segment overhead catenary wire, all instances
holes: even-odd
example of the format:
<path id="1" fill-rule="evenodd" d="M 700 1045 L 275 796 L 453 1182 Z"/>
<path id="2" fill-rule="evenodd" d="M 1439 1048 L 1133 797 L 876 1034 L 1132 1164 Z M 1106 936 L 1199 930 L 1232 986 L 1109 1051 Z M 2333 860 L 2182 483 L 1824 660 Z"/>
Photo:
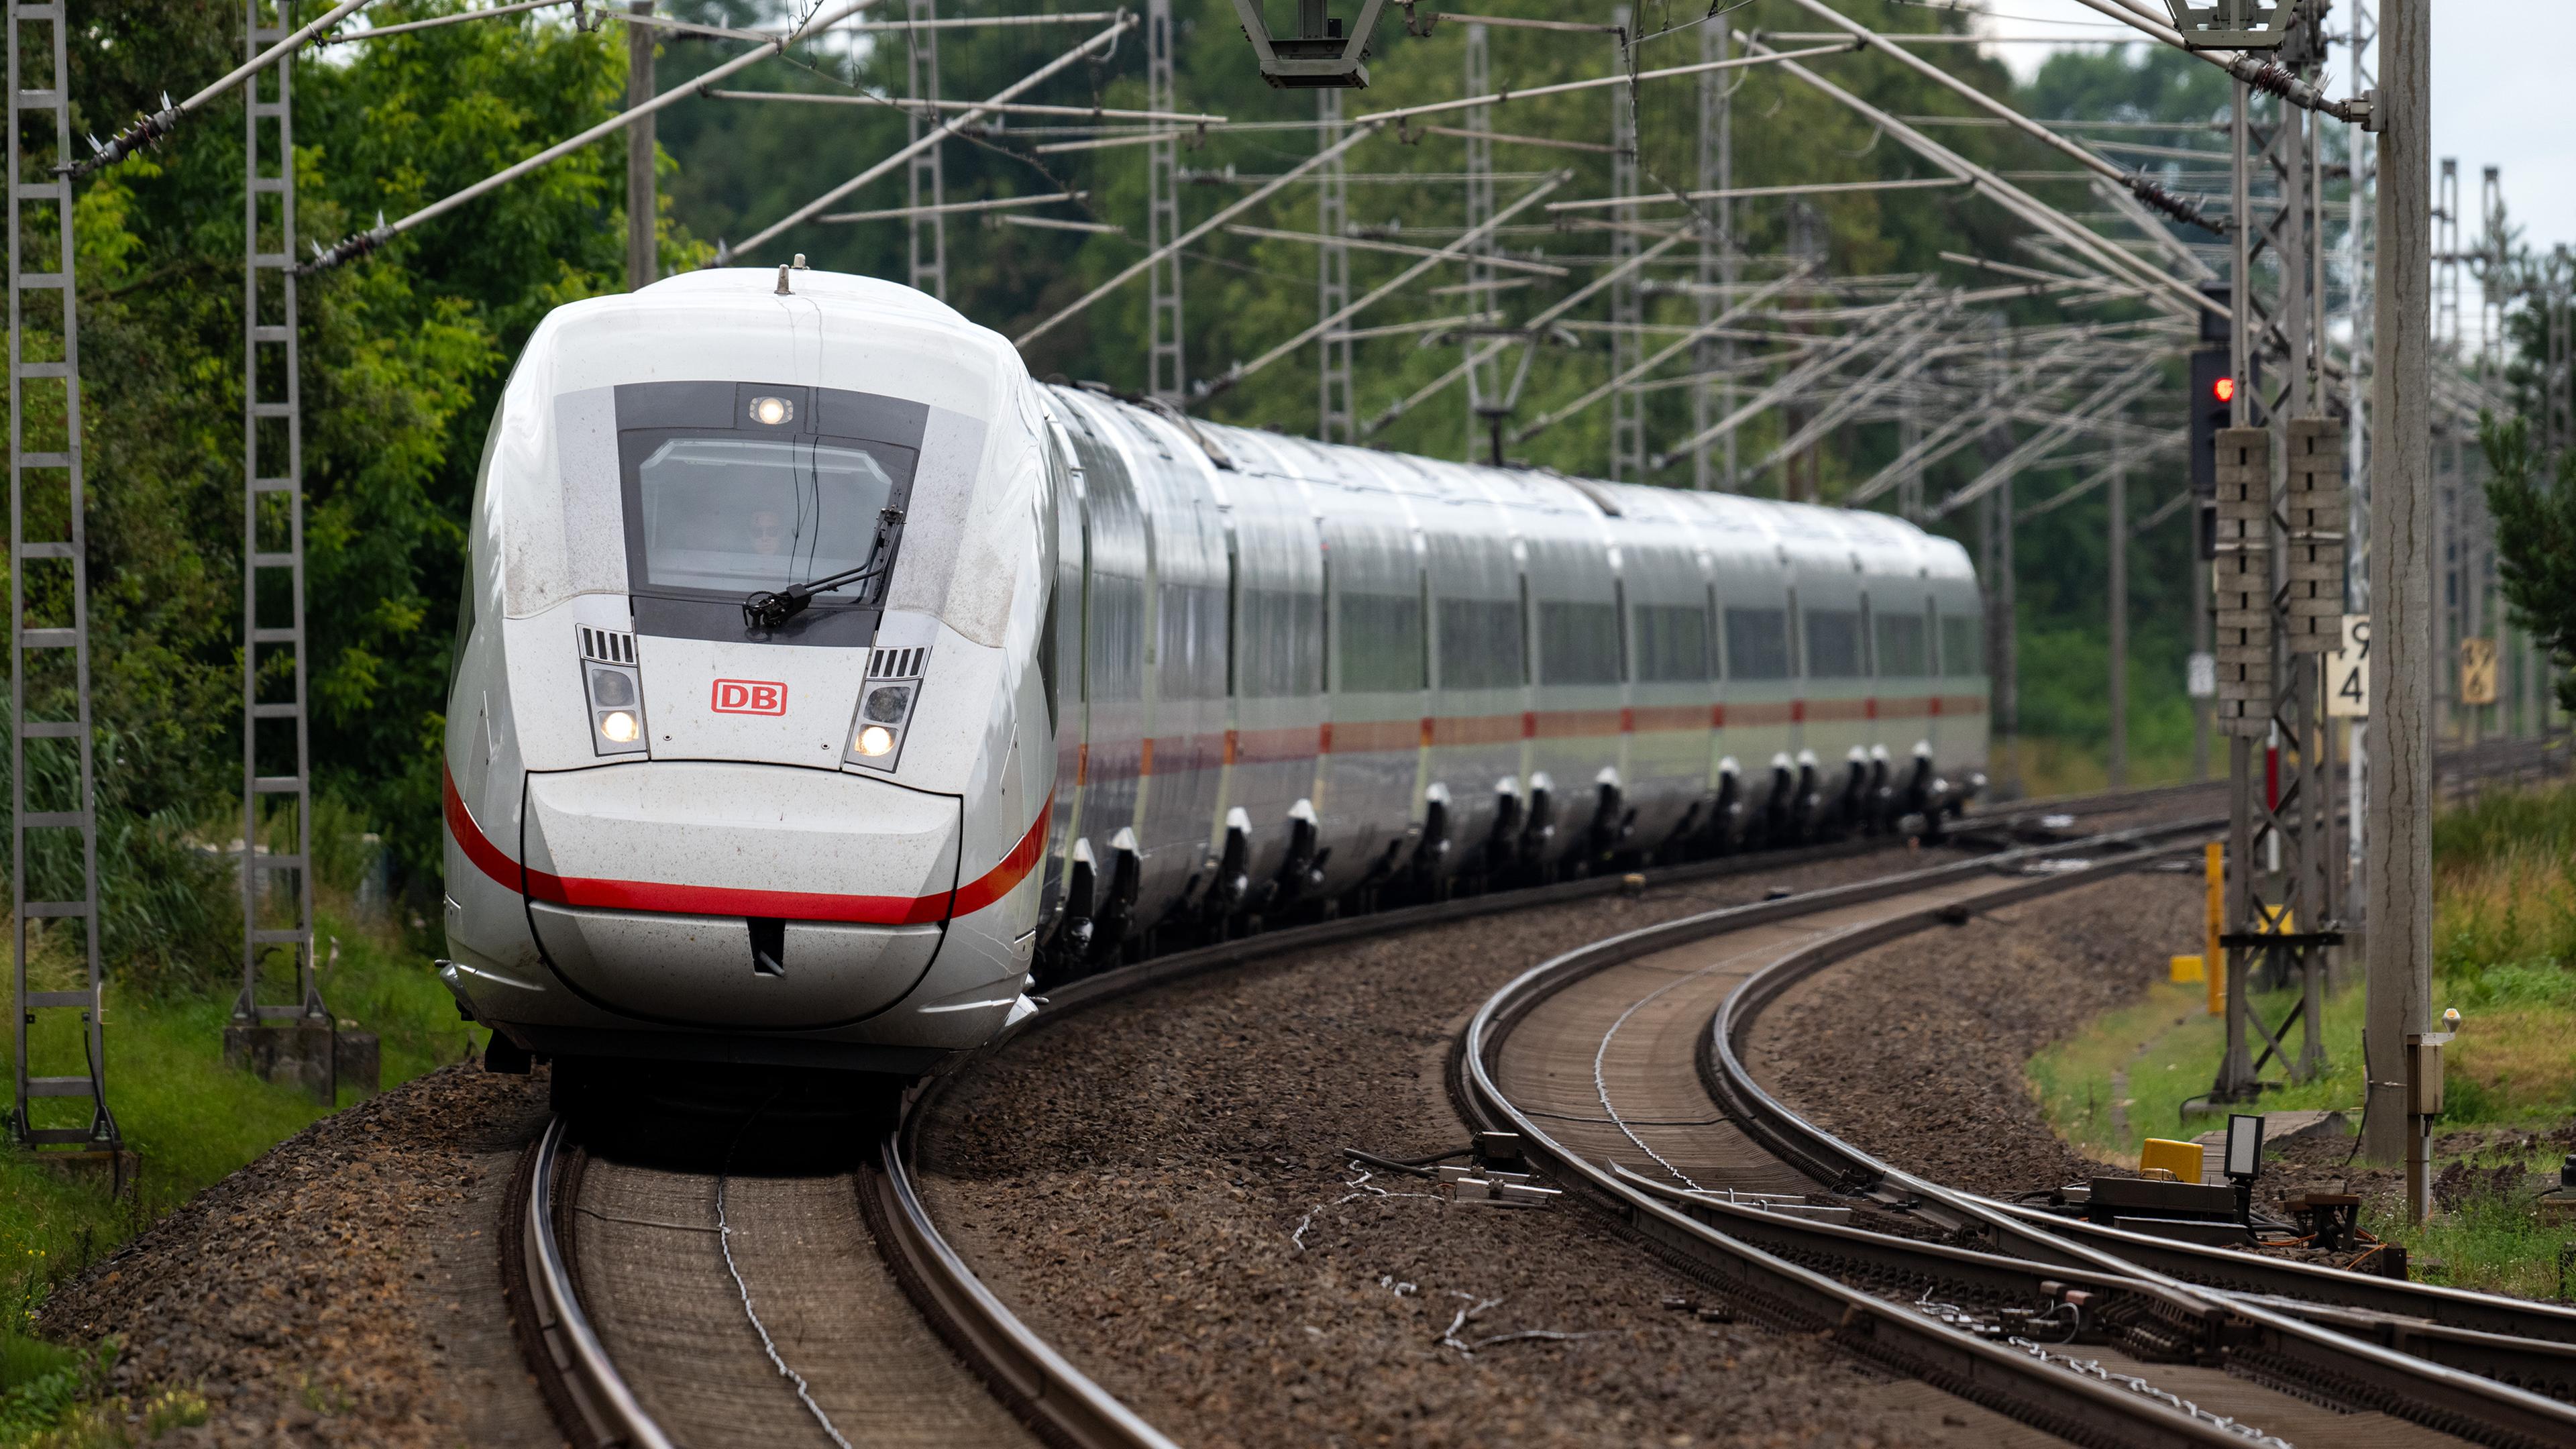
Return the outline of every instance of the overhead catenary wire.
<path id="1" fill-rule="evenodd" d="M 173 106 L 166 101 L 162 110 L 140 118 L 102 145 L 92 139 L 93 155 L 86 159 L 56 166 L 57 174 L 67 173 L 76 178 L 118 162 L 131 153 L 168 135 L 180 121 L 276 61 L 281 55 L 291 55 L 314 35 L 362 9 L 373 0 L 343 0 L 320 17 L 286 36 L 214 82 Z"/>
<path id="2" fill-rule="evenodd" d="M 1639 381 L 1675 355 L 1705 339 L 1727 330 L 1747 313 L 1780 292 L 1809 278 L 1812 268 L 1805 267 L 1769 283 L 1730 306 L 1706 324 L 1689 327 L 1676 340 L 1564 406 L 1545 412 L 1510 435 L 1509 442 L 1518 445 L 1560 422 L 1587 409 L 1616 390 Z"/>
<path id="3" fill-rule="evenodd" d="M 2162 357 L 2151 357 L 2137 363 L 2097 388 L 2067 417 L 2025 440 L 1971 483 L 1953 492 L 1930 510 L 1929 517 L 1940 519 L 1982 496 L 2034 462 L 2075 429 L 2077 419 L 2124 405 L 2161 381 Z"/>
<path id="4" fill-rule="evenodd" d="M 1326 335 L 1331 339 L 1354 341 L 1385 336 L 1408 335 L 1465 327 L 1485 326 L 1499 323 L 1503 315 L 1500 311 L 1479 312 L 1345 330 Z"/>
<path id="5" fill-rule="evenodd" d="M 918 110 L 1166 122 L 1188 126 L 1223 126 L 1228 117 L 1217 115 L 983 101 L 944 100 L 913 97 L 881 97 L 871 94 L 840 95 L 812 92 L 718 90 L 707 93 L 716 99 L 888 107 L 900 110 Z"/>
<path id="6" fill-rule="evenodd" d="M 1392 278 L 1249 362 L 1235 364 L 1210 385 L 1209 394 L 1224 391 L 1390 295 L 1442 262 L 1465 259 L 1466 251 L 1508 218 L 1536 204 L 1572 178 L 1572 171 L 1560 171 L 1496 212 L 1487 222 L 1464 233 Z"/>
<path id="7" fill-rule="evenodd" d="M 815 219 L 826 223 L 848 223 L 1003 210 L 1082 200 L 1089 195 L 1084 191 L 1064 191 L 1051 193 L 878 210 L 823 215 Z"/>
<path id="8" fill-rule="evenodd" d="M 2187 443 L 2188 427 L 2159 433 L 2142 445 L 2132 444 L 2119 455 L 2076 484 L 2015 514 L 2014 523 L 2019 524 L 2057 510 L 2086 496 L 2110 478 L 2115 471 L 2133 467 L 2142 459 L 2160 454 Z"/>
<path id="9" fill-rule="evenodd" d="M 1565 314 L 1625 276 L 1636 272 L 1694 235 L 1691 231 L 1676 231 L 1673 235 L 1658 240 L 1531 318 L 1521 329 L 1526 337 L 1536 338 Z M 1468 374 L 1470 368 L 1491 360 L 1512 345 L 1510 340 L 1490 342 L 1482 350 L 1470 349 L 1471 355 L 1407 397 L 1390 406 L 1361 427 L 1361 436 L 1373 436 L 1406 412 L 1451 387 Z"/>
<path id="10" fill-rule="evenodd" d="M 637 119 L 686 98 L 708 91 L 724 78 L 781 52 L 805 35 L 871 6 L 877 0 L 852 0 L 827 13 L 820 11 L 803 23 L 714 68 L 690 84 L 664 92 L 467 187 L 431 203 L 390 224 L 381 222 L 369 231 L 353 235 L 324 250 L 317 242 L 314 258 L 297 268 L 299 274 L 314 274 L 373 251 L 396 236 L 430 221 L 629 125 Z"/>
<path id="11" fill-rule="evenodd" d="M 2198 50 L 2189 46 L 2180 32 L 2152 13 L 2110 0 L 2075 0 L 2080 4 L 2103 13 L 2216 67 L 2235 78 L 2299 108 L 2323 113 L 2348 123 L 2363 124 L 2369 120 L 2367 103 L 2331 99 L 2274 61 L 2260 60 L 2241 52 Z"/>
<path id="12" fill-rule="evenodd" d="M 1803 454 L 1875 398 L 1909 382 L 1936 359 L 1930 351 L 1905 348 L 1903 336 L 1880 349 L 1884 354 L 1870 371 L 1844 388 L 1793 434 L 1779 442 L 1771 452 L 1739 476 L 1758 478 L 1768 473 L 1770 469 Z M 1918 333 L 1933 329 L 1963 306 L 1963 294 L 1952 294 L 1914 330 Z"/>
<path id="13" fill-rule="evenodd" d="M 1944 169 L 1976 181 L 1978 190 L 2040 231 L 2054 235 L 2105 268 L 2158 291 L 2185 310 L 2200 309 L 2234 321 L 2231 307 L 2124 251 L 1984 167 L 1935 142 L 1888 113 L 1790 59 L 1782 59 L 1781 69 L 1886 129 L 1901 144 Z M 1769 49 L 1758 39 L 1738 31 L 1738 42 L 1757 52 Z"/>
<path id="14" fill-rule="evenodd" d="M 1689 457 L 1693 451 L 1721 438 L 1808 385 L 1853 354 L 1870 347 L 1886 345 L 1885 329 L 1902 324 L 1921 314 L 1891 309 L 1876 325 L 1855 329 L 1778 379 L 1723 418 L 1680 443 L 1647 459 L 1649 471 L 1659 472 Z M 1926 279 L 1906 295 L 1916 298 L 1932 288 L 1931 279 Z"/>
<path id="15" fill-rule="evenodd" d="M 1318 167 L 1330 162 L 1382 128 L 1372 123 L 1358 121 L 1348 135 L 1198 224 L 1014 338 L 1014 345 L 1024 347 L 1148 270 L 1153 264 L 1191 244 Z"/>
<path id="16" fill-rule="evenodd" d="M 1922 76 L 1950 90 L 2098 174 L 2127 188 L 2146 204 L 2178 220 L 2197 225 L 2223 236 L 2227 225 L 2206 215 L 2200 203 L 2177 196 L 2144 174 L 2126 172 L 2032 120 L 2006 104 L 1816 0 L 1792 0 L 1797 5 L 1849 31 L 1857 40 L 1890 56 Z"/>
<path id="17" fill-rule="evenodd" d="M 1936 178 L 1787 184 L 1619 197 L 1587 198 L 1549 204 L 1550 213 L 1720 200 L 1755 199 L 1768 197 L 1953 188 L 1974 184 L 1962 176 Z"/>
<path id="18" fill-rule="evenodd" d="M 727 250 L 724 259 L 754 251 L 786 231 L 817 216 L 849 194 L 910 161 L 912 157 L 939 144 L 984 112 L 973 108 L 925 129 L 920 137 Z M 1111 43 L 1140 22 L 1134 14 L 1121 10 L 1116 20 L 1106 29 L 990 96 L 989 102 L 1007 102 L 1093 55 L 1094 50 Z"/>
<path id="19" fill-rule="evenodd" d="M 1223 229 L 1231 235 L 1323 245 L 1333 245 L 1397 255 L 1450 257 L 1453 251 L 1352 236 L 1337 236 L 1234 224 Z M 1479 259 L 1487 265 L 1557 278 L 1567 278 L 1572 274 L 1568 268 L 1496 254 Z M 1491 236 L 1493 227 L 1478 228 L 1479 236 Z"/>
<path id="20" fill-rule="evenodd" d="M 897 21 L 869 22 L 841 27 L 844 34 L 1025 26 L 1063 23 L 1102 23 L 1118 19 L 1118 11 L 1081 11 Z"/>
<path id="21" fill-rule="evenodd" d="M 1641 83 L 1647 81 L 1776 63 L 1785 60 L 1851 52 L 1860 48 L 1859 42 L 1670 67 L 1633 74 L 1628 73 L 1519 89 L 1506 89 L 1484 95 L 1369 113 L 1355 119 L 1360 121 L 1393 122 L 1417 116 L 1505 104 L 1514 100 Z"/>
<path id="22" fill-rule="evenodd" d="M 1900 452 L 1897 457 L 1845 495 L 1846 506 L 1861 506 L 1898 485 L 1909 473 L 1928 468 L 1969 443 L 1990 419 L 1982 407 L 1958 410 L 1940 426 Z M 2063 359 L 2120 329 L 2114 326 L 2082 329 L 2055 339 L 2047 350 L 2018 364 L 1998 382 L 1997 391 L 2012 391 L 2044 376 Z"/>
<path id="23" fill-rule="evenodd" d="M 573 3 L 577 0 L 515 0 L 515 2 L 476 10 L 465 10 L 420 20 L 316 36 L 310 43 L 314 48 L 367 41 L 455 24 L 488 19 Z"/>

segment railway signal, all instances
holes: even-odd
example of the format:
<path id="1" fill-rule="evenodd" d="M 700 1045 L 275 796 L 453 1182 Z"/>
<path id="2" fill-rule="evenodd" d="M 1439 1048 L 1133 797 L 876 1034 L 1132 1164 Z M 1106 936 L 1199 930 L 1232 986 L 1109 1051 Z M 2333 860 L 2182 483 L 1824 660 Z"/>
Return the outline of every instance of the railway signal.
<path id="1" fill-rule="evenodd" d="M 2199 348 L 2190 354 L 2189 419 L 2190 486 L 2195 500 L 2197 546 L 2201 559 L 2214 559 L 2216 552 L 2217 434 L 2228 427 L 2237 385 L 2232 373 L 2229 349 L 2223 345 Z"/>

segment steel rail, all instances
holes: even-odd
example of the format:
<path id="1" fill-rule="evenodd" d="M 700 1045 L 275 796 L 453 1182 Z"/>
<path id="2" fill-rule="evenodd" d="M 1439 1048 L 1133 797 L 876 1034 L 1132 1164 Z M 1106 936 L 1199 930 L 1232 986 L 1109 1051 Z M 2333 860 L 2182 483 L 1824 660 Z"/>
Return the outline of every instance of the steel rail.
<path id="1" fill-rule="evenodd" d="M 2352 1336 L 2285 1311 L 2269 1299 L 2223 1294 L 2047 1230 L 1996 1204 L 1888 1166 L 1790 1112 L 1753 1081 L 1735 1051 L 1754 1013 L 1800 979 L 1826 964 L 1935 923 L 1929 909 L 1897 915 L 1788 956 L 1752 976 L 1730 993 L 1702 1037 L 1703 1080 L 1720 1106 L 1752 1137 L 1813 1177 L 1891 1205 L 1931 1208 L 2035 1261 L 2122 1275 L 2222 1304 L 2237 1321 L 2222 1355 L 2260 1381 L 2306 1395 L 2328 1392 L 2340 1403 L 2373 1408 L 2476 1442 L 2504 1446 L 2543 1446 L 2576 1441 L 2576 1407 L 2487 1374 L 2509 1372 L 2548 1387 L 2569 1382 L 2575 1364 L 2560 1344 L 2420 1329 L 2401 1336 L 2436 1359 L 2398 1350 L 2380 1339 L 2401 1337 L 2384 1318 L 2370 1338 Z"/>
<path id="2" fill-rule="evenodd" d="M 673 1449 L 673 1443 L 644 1408 L 606 1353 L 580 1302 L 569 1261 L 557 1236 L 554 1184 L 566 1127 L 565 1118 L 554 1116 L 525 1154 L 504 1209 L 503 1280 L 525 1357 L 562 1426 L 594 1449 Z"/>
<path id="3" fill-rule="evenodd" d="M 2170 1288 L 2218 1297 L 2268 1338 L 2260 1351 L 2307 1374 L 2334 1372 L 2333 1349 L 2314 1342 L 2317 1329 L 2361 1340 L 2378 1381 L 2351 1378 L 2360 1401 L 2484 1443 L 2551 1443 L 2576 1439 L 2576 1409 L 2560 1401 L 2576 1397 L 2576 1311 L 2463 1290 L 2371 1277 L 2064 1219 L 1945 1187 L 1891 1166 L 1798 1115 L 1760 1087 L 1744 1064 L 1739 1050 L 1760 1013 L 1788 990 L 1836 961 L 1935 923 L 1928 909 L 1895 916 L 1782 957 L 1730 991 L 1700 1038 L 1697 1067 L 1711 1098 L 1750 1137 L 1784 1161 L 1837 1190 L 1922 1214 L 1945 1227 L 1966 1227 L 2005 1253 L 2053 1268 L 2132 1276 Z M 2410 1389 L 2394 1388 L 2386 1374 L 2413 1381 Z"/>
<path id="4" fill-rule="evenodd" d="M 920 1198 L 907 1164 L 920 1119 L 908 1111 L 900 1128 L 882 1139 L 876 1164 L 860 1171 L 861 1204 L 886 1262 L 907 1295 L 935 1331 L 1002 1402 L 1050 1444 L 1082 1449 L 1178 1449 L 1178 1445 L 1082 1372 L 1012 1312 L 972 1271 L 938 1230 Z"/>
<path id="5" fill-rule="evenodd" d="M 1889 891 L 1927 886 L 2076 850 L 2098 851 L 2213 827 L 2194 820 L 2020 850 L 1678 919 L 1593 942 L 1533 967 L 1487 998 L 1458 1038 L 1453 1058 L 1454 1084 L 1472 1121 L 1520 1136 L 1525 1157 L 1604 1207 L 1632 1233 L 1683 1269 L 1799 1327 L 1815 1328 L 1857 1353 L 2061 1436 L 2093 1444 L 2246 1444 L 2244 1435 L 2209 1418 L 2055 1367 L 2039 1358 L 1946 1325 L 1910 1307 L 1858 1288 L 1706 1222 L 1659 1192 L 1642 1190 L 1631 1175 L 1583 1159 L 1512 1102 L 1493 1074 L 1502 1041 L 1527 1013 L 1558 990 L 1602 970 L 1670 948 L 1741 929 L 1878 899 Z M 1959 1271 L 1958 1256 L 1881 1235 L 1872 1249 L 1894 1262 L 1912 1258 L 1935 1276 Z M 2022 898 L 2095 877 L 2083 872 L 2039 877 L 1980 898 Z M 1757 1225 L 1813 1242 L 1817 1226 L 1783 1221 Z M 2188 1313 L 2190 1299 L 2156 1289 Z M 2012 1271 L 1988 1263 L 1988 1275 Z"/>
<path id="6" fill-rule="evenodd" d="M 1058 987 L 1041 1000 L 1041 1009 L 982 1047 L 953 1059 L 908 1091 L 898 1125 L 882 1145 L 878 1164 L 863 1171 L 861 1202 L 899 1284 L 945 1341 L 1004 1402 L 1042 1434 L 1086 1449 L 1169 1445 L 1169 1441 L 1057 1353 L 981 1283 L 936 1228 L 912 1179 L 921 1133 L 947 1092 L 962 1078 L 1027 1034 L 1127 996 L 1225 968 L 1369 936 L 1609 894 L 1627 888 L 1622 875 L 1605 875 L 1330 920 L 1154 957 Z M 1868 837 L 1790 850 L 1751 852 L 1642 872 L 1651 883 L 1676 884 L 1853 855 L 1896 845 L 1891 837 Z M 2027 802 L 2011 811 L 1963 818 L 1953 826 L 1954 835 L 2017 829 L 2072 805 L 2118 810 L 2210 787 L 2206 782 Z M 1981 869 L 1990 857 L 1960 867 Z"/>
<path id="7" fill-rule="evenodd" d="M 2326 1308 L 2251 1294 L 2218 1292 L 2105 1251 L 2068 1242 L 1993 1204 L 1896 1171 L 1793 1116 L 1754 1084 L 1733 1051 L 1758 1009 L 1824 965 L 1932 924 L 1945 910 L 1926 905 L 1851 928 L 1775 961 L 1730 991 L 1701 1039 L 1700 1074 L 1721 1110 L 1758 1145 L 1843 1192 L 1859 1192 L 1944 1225 L 1983 1228 L 1996 1240 L 2046 1244 L 2049 1252 L 2019 1252 L 2030 1270 L 2083 1274 L 2105 1290 L 2145 1295 L 2171 1329 L 2204 1323 L 2206 1347 L 2250 1377 L 2313 1399 L 2321 1392 L 2481 1442 L 2506 1445 L 2562 1443 L 2576 1436 L 2576 1409 L 2542 1396 L 2576 1390 L 2576 1355 L 2568 1345 L 2369 1307 Z M 1871 1235 L 1734 1207 L 1583 1161 L 1512 1104 L 1492 1075 L 1503 1035 L 1547 996 L 1599 970 L 1690 940 L 1866 898 L 1868 892 L 1930 883 L 1956 866 L 1629 932 L 1544 963 L 1491 997 L 1460 1039 L 1457 1086 L 1474 1116 L 1521 1134 L 1545 1166 L 1592 1189 L 1645 1238 L 1695 1266 L 1750 1237 L 1795 1257 L 1844 1264 L 1876 1258 L 1878 1271 L 1925 1254 L 1925 1246 L 1890 1237 L 1854 1253 Z M 2454 1290 L 2432 1290 L 2445 1308 L 2515 1321 L 2522 1304 Z M 2202 825 L 2149 828 L 2016 855 L 2026 857 L 2206 830 Z M 2063 889 L 2090 877 L 2075 873 L 1981 894 L 1980 908 Z M 1675 1240 L 1668 1219 L 1683 1209 L 1726 1218 L 1736 1237 L 1704 1222 L 1697 1236 Z M 1972 1259 L 1986 1278 L 2013 1276 L 1990 1255 L 1951 1252 L 1952 1282 Z M 2230 1253 L 2225 1266 L 2288 1266 Z M 2339 1275 L 2308 1269 L 2304 1289 Z M 2570 1315 L 2542 1309 L 2560 1327 Z M 2142 1240 L 2187 1255 L 2187 1247 Z"/>
<path id="8" fill-rule="evenodd" d="M 1155 985 L 1250 960 L 1375 933 L 1608 894 L 1625 884 L 1616 874 L 1336 920 L 1173 954 L 1098 975 L 1053 993 L 1038 1016 L 924 1081 L 908 1094 L 899 1123 L 855 1174 L 861 1209 L 888 1269 L 928 1324 L 1005 1405 L 1049 1442 L 1079 1449 L 1175 1449 L 1172 1442 L 1050 1347 L 981 1282 L 937 1229 L 912 1178 L 919 1133 L 933 1103 L 961 1073 L 1028 1029 Z M 570 1260 L 557 1234 L 555 1191 L 567 1126 L 560 1116 L 551 1119 L 523 1157 L 503 1212 L 503 1277 L 524 1355 L 562 1426 L 591 1449 L 671 1449 L 671 1444 L 612 1362 L 582 1307 Z M 1653 870 L 1649 878 L 1669 884 L 1850 855 L 1894 844 L 1884 837 L 1738 855 Z M 2077 799 L 2100 809 L 2153 800 L 2203 784 L 2032 802 L 2010 812 L 1964 818 L 1956 828 L 1962 833 L 2017 828 Z"/>

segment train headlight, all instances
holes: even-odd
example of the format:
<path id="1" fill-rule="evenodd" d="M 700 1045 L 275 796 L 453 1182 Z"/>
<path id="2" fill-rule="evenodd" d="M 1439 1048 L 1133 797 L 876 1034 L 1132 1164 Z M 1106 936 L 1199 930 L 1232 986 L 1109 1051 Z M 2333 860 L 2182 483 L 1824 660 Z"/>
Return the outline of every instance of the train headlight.
<path id="1" fill-rule="evenodd" d="M 632 635 L 582 625 L 578 630 L 582 677 L 595 754 L 603 757 L 645 753 L 648 749 L 641 699 L 640 668 Z"/>
<path id="2" fill-rule="evenodd" d="M 594 666 L 589 671 L 589 684 L 592 701 L 595 707 L 610 708 L 631 708 L 636 702 L 636 692 L 633 680 L 620 670 Z"/>
<path id="3" fill-rule="evenodd" d="M 882 770 L 894 769 L 920 685 L 919 679 L 892 680 L 870 679 L 861 692 L 844 760 Z"/>
<path id="4" fill-rule="evenodd" d="M 753 400 L 750 407 L 751 415 L 756 422 L 768 426 L 779 426 L 793 419 L 793 404 L 787 399 L 771 396 L 764 396 Z"/>

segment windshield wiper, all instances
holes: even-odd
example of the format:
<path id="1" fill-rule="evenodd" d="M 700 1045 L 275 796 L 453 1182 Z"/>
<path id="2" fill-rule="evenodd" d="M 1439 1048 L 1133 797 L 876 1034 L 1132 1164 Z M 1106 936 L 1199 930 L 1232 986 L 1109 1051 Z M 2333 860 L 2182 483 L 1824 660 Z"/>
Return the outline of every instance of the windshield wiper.
<path id="1" fill-rule="evenodd" d="M 814 596 L 880 575 L 891 565 L 891 556 L 882 564 L 874 560 L 888 555 L 889 535 L 904 522 L 904 510 L 890 506 L 880 510 L 879 527 L 869 561 L 853 569 L 794 584 L 778 591 L 756 591 L 747 595 L 741 606 L 748 629 L 774 629 L 807 608 Z"/>

